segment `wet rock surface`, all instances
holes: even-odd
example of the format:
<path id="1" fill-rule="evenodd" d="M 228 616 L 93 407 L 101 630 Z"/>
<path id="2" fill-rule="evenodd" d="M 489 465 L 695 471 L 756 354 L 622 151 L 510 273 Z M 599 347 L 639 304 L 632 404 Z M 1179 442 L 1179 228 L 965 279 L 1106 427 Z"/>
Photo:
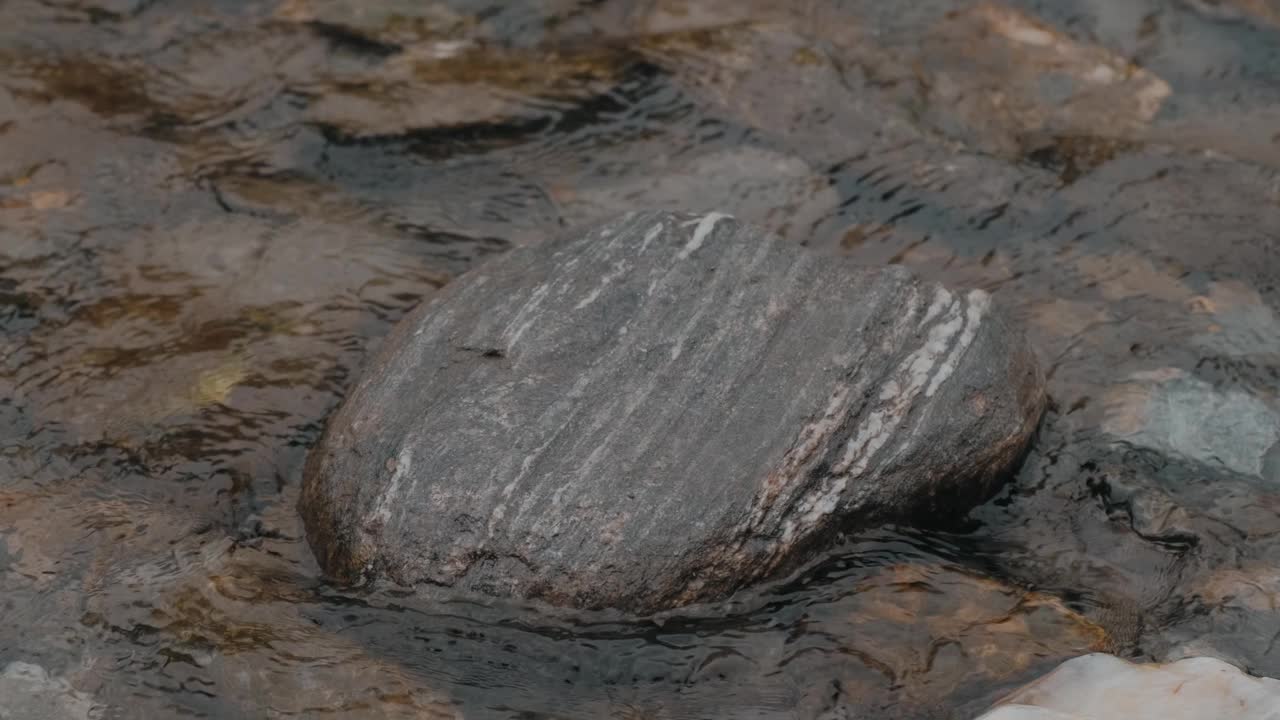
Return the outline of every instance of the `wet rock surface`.
<path id="1" fill-rule="evenodd" d="M 1047 137 L 1126 137 L 1147 126 L 1171 92 L 1167 82 L 1103 48 L 1081 44 L 1030 15 L 996 3 L 984 2 L 946 16 L 922 44 L 920 62 L 930 72 L 926 92 L 931 96 L 927 106 L 939 112 L 934 121 L 941 130 L 986 150 L 1018 156 L 1031 149 L 1022 146 Z"/>
<path id="2" fill-rule="evenodd" d="M 1208 718 L 1234 718 L 1238 720 L 1272 720 L 1280 710 L 1280 680 L 1252 677 L 1224 662 L 1210 658 L 1189 658 L 1165 665 L 1137 665 L 1108 655 L 1092 654 L 1068 661 L 1045 677 L 1015 692 L 999 707 L 979 720 L 1202 720 Z"/>
<path id="3" fill-rule="evenodd" d="M 962 292 L 917 282 L 908 272 L 830 263 L 728 216 L 647 212 L 522 250 L 485 265 L 403 321 L 332 421 L 309 461 L 300 506 L 314 550 L 328 572 L 348 580 L 384 574 L 402 584 L 425 583 L 564 605 L 649 612 L 719 597 L 795 567 L 837 534 L 886 521 L 955 512 L 988 496 L 1021 456 L 1044 408 L 1043 380 L 1030 348 L 983 291 Z"/>
<path id="4" fill-rule="evenodd" d="M 1173 368 L 1135 374 L 1131 382 L 1117 385 L 1107 396 L 1108 414 L 1102 428 L 1122 442 L 1205 464 L 1210 467 L 1267 482 L 1280 480 L 1280 414 L 1261 398 L 1238 389 L 1218 390 L 1211 384 Z"/>
<path id="5" fill-rule="evenodd" d="M 1089 649 L 1098 628 L 1110 653 L 1153 663 L 1206 655 L 1280 678 L 1280 495 L 1273 475 L 1242 474 L 1207 455 L 1234 446 L 1236 468 L 1258 468 L 1266 435 L 1191 437 L 1173 431 L 1231 407 L 1276 409 L 1280 372 L 1276 236 L 1280 234 L 1280 61 L 1274 0 L 1050 0 L 801 3 L 781 0 L 547 0 L 144 2 L 140 0 L 10 0 L 0 5 L 0 609 L 0 662 L 39 665 L 118 717 L 411 716 L 622 718 L 873 717 L 889 720 L 973 720 L 1018 685 Z M 499 603 L 438 602 L 387 583 L 339 590 L 324 583 L 296 513 L 305 452 L 398 318 L 478 261 L 632 207 L 732 212 L 829 258 L 904 266 L 926 281 L 992 291 L 1025 328 L 1045 370 L 1051 404 L 1026 463 L 1001 492 L 948 531 L 890 526 L 843 543 L 800 579 L 657 622 Z M 1045 33 L 1049 45 L 1018 43 L 995 24 Z M 1149 117 L 1139 93 L 1163 82 L 1170 91 Z M 1099 86 L 1089 74 L 1100 63 L 1122 73 Z"/>
<path id="6" fill-rule="evenodd" d="M 42 666 L 19 661 L 10 663 L 0 673 L 0 717 L 4 720 L 100 720 L 104 715 L 105 709 L 94 704 L 89 696 L 75 690 L 64 678 L 52 677 Z"/>
<path id="7" fill-rule="evenodd" d="M 746 146 L 729 150 L 721 150 L 686 159 L 673 159 L 662 155 L 629 169 L 620 177 L 603 178 L 597 183 L 575 190 L 564 189 L 557 193 L 557 203 L 566 222 L 574 226 L 587 224 L 637 209 L 677 209 L 689 212 L 724 212 L 739 220 L 759 226 L 798 244 L 810 238 L 813 230 L 839 202 L 828 178 L 797 157 L 760 147 Z"/>

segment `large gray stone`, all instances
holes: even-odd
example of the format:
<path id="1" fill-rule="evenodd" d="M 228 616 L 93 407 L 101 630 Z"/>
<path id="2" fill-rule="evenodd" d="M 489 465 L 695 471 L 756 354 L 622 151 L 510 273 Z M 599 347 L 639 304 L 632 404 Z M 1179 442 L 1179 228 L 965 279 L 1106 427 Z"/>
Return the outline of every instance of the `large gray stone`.
<path id="1" fill-rule="evenodd" d="M 1043 379 L 1031 351 L 981 291 L 962 293 L 918 281 L 904 269 L 857 267 L 807 252 L 726 216 L 644 212 L 500 257 L 481 267 L 402 320 L 335 415 L 307 464 L 300 508 L 312 547 L 326 572 L 346 582 L 383 574 L 402 584 L 424 583 L 572 606 L 650 612 L 715 598 L 793 568 L 842 532 L 921 514 L 954 513 L 987 496 L 1020 457 L 1044 409 Z"/>

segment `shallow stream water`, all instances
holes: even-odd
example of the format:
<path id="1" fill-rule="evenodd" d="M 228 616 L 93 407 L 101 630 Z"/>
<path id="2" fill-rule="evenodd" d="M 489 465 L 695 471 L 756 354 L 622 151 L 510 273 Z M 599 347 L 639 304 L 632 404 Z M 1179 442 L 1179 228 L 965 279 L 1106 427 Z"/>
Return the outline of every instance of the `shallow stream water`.
<path id="1" fill-rule="evenodd" d="M 969 720 L 1013 687 L 1078 654 L 1100 649 L 1143 661 L 1210 653 L 1256 673 L 1280 676 L 1280 6 L 1276 0 L 1092 0 L 892 3 L 867 0 L 376 0 L 0 0 L 0 672 L 0 689 L 27 688 L 59 718 L 856 718 Z M 1026 465 L 999 496 L 961 519 L 854 536 L 794 577 L 710 607 L 642 620 L 417 594 L 400 587 L 335 588 L 320 577 L 294 510 L 305 452 L 379 340 L 403 313 L 488 255 L 639 206 L 730 211 L 827 255 L 908 266 L 929 279 L 990 290 L 1022 321 L 1050 376 L 1051 407 Z"/>

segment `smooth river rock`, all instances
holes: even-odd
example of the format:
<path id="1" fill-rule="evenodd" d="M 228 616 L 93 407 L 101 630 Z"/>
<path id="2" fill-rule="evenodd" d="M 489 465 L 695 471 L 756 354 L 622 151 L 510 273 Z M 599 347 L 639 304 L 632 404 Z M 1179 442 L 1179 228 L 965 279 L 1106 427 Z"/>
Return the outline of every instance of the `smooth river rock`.
<path id="1" fill-rule="evenodd" d="M 902 267 L 867 268 L 810 253 L 727 216 L 637 212 L 596 227 L 508 253 L 472 271 L 401 321 L 332 419 L 306 465 L 300 509 L 312 548 L 327 573 L 344 583 L 384 576 L 404 585 L 430 584 L 503 597 L 647 613 L 716 598 L 795 568 L 842 534 L 887 521 L 956 514 L 987 497 L 1020 459 L 1044 409 L 1044 381 L 1031 349 L 983 291 L 958 292 L 917 280 Z"/>

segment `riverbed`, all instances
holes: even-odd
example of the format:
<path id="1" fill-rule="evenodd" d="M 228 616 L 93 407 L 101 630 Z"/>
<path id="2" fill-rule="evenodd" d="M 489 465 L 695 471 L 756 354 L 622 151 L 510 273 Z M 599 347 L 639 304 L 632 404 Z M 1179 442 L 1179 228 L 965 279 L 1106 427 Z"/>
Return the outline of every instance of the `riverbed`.
<path id="1" fill-rule="evenodd" d="M 848 718 L 966 720 L 1065 659 L 1096 650 L 1152 662 L 1209 654 L 1262 675 L 1280 676 L 1280 82 L 1280 4 L 1274 0 L 844 1 L 726 0 L 379 0 L 10 0 L 0 3 L 0 670 L 19 666 L 59 718 Z M 988 290 L 1023 324 L 1049 378 L 1051 405 L 1026 463 L 998 496 L 957 522 L 931 521 L 853 536 L 793 576 L 720 602 L 642 620 L 376 585 L 349 589 L 324 582 L 295 513 L 304 456 L 380 340 L 400 316 L 485 258 L 642 206 L 732 213 L 817 252 L 869 264 L 899 264 L 947 285 Z"/>

